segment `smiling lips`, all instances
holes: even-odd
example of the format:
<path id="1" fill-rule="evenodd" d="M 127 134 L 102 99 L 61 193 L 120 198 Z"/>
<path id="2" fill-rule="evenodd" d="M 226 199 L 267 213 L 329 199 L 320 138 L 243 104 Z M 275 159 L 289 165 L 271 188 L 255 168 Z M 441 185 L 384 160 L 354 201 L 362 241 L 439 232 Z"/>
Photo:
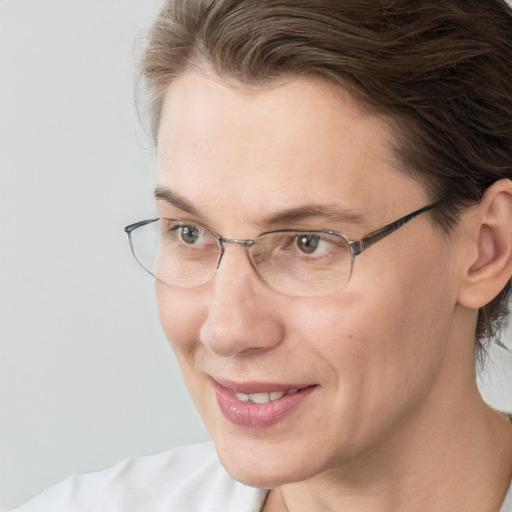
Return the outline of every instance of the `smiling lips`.
<path id="1" fill-rule="evenodd" d="M 277 384 L 265 384 L 261 383 L 241 384 L 219 379 L 212 379 L 216 394 L 217 402 L 222 413 L 226 419 L 236 426 L 257 429 L 267 428 L 283 420 L 285 416 L 298 406 L 315 390 L 316 386 L 285 386 Z"/>

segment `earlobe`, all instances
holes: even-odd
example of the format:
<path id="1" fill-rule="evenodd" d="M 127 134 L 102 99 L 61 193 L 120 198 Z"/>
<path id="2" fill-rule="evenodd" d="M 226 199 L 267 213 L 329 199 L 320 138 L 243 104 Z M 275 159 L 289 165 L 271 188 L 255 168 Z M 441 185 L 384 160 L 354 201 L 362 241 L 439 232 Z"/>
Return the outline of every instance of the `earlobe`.
<path id="1" fill-rule="evenodd" d="M 467 262 L 463 281 L 460 286 L 458 300 L 459 304 L 471 309 L 477 309 L 489 303 L 504 287 L 512 275 L 512 180 L 499 180 L 488 189 L 477 209 L 476 215 L 471 218 L 470 224 L 472 250 L 468 254 L 472 255 L 471 260 Z"/>

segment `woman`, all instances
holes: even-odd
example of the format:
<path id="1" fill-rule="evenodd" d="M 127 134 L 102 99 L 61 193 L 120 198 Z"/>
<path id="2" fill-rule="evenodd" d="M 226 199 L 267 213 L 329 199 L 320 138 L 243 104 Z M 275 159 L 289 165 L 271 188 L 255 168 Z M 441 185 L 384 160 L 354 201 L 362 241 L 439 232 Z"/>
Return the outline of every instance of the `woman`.
<path id="1" fill-rule="evenodd" d="M 512 264 L 512 17 L 505 1 L 448 0 L 441 2 L 365 1 L 179 0 L 166 3 L 152 29 L 141 67 L 158 155 L 157 216 L 126 227 L 135 257 L 156 279 L 156 290 L 162 326 L 175 352 L 192 397 L 214 443 L 123 462 L 111 470 L 69 479 L 20 510 L 327 511 L 452 511 L 507 512 L 512 510 L 512 424 L 509 417 L 486 406 L 477 390 L 474 368 L 506 316 Z"/>

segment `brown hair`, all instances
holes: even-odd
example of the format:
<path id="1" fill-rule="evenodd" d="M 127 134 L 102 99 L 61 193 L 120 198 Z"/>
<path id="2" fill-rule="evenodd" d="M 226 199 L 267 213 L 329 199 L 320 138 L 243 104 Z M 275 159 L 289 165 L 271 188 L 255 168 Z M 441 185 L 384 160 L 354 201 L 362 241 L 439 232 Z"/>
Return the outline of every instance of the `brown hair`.
<path id="1" fill-rule="evenodd" d="M 395 137 L 395 151 L 404 168 L 420 176 L 426 184 L 433 201 L 443 200 L 433 215 L 435 222 L 448 233 L 463 208 L 480 201 L 487 188 L 498 179 L 512 178 L 512 11 L 504 0 L 171 0 L 166 2 L 151 29 L 141 62 L 141 74 L 148 92 L 148 110 L 152 123 L 153 138 L 157 141 L 161 107 L 166 88 L 172 80 L 192 65 L 205 62 L 220 75 L 236 79 L 246 84 L 264 84 L 284 74 L 318 75 L 341 85 L 372 110 L 392 120 Z M 482 356 L 485 342 L 498 334 L 508 313 L 509 282 L 497 297 L 479 310 L 476 332 L 477 355 Z"/>

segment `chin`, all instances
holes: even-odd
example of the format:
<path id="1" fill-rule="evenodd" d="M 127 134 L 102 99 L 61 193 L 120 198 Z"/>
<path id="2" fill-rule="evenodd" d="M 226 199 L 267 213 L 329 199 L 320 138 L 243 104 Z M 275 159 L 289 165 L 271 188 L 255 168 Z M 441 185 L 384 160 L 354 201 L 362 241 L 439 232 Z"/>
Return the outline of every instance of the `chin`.
<path id="1" fill-rule="evenodd" d="M 233 479 L 248 486 L 261 489 L 272 489 L 280 487 L 284 485 L 303 480 L 307 478 L 297 475 L 296 471 L 292 472 L 286 471 L 286 468 L 263 468 L 258 466 L 246 465 L 238 463 L 236 464 L 225 463 L 221 458 L 221 463 Z"/>
<path id="2" fill-rule="evenodd" d="M 228 473 L 236 480 L 248 486 L 263 489 L 273 489 L 283 485 L 305 480 L 314 476 L 322 471 L 322 463 L 313 459 L 306 460 L 302 457 L 294 456 L 293 451 L 285 449 L 283 446 L 275 447 L 262 446 L 260 450 L 254 445 L 245 450 L 237 450 L 222 443 L 215 443 L 220 462 Z M 248 442 L 247 445 L 253 444 Z"/>

